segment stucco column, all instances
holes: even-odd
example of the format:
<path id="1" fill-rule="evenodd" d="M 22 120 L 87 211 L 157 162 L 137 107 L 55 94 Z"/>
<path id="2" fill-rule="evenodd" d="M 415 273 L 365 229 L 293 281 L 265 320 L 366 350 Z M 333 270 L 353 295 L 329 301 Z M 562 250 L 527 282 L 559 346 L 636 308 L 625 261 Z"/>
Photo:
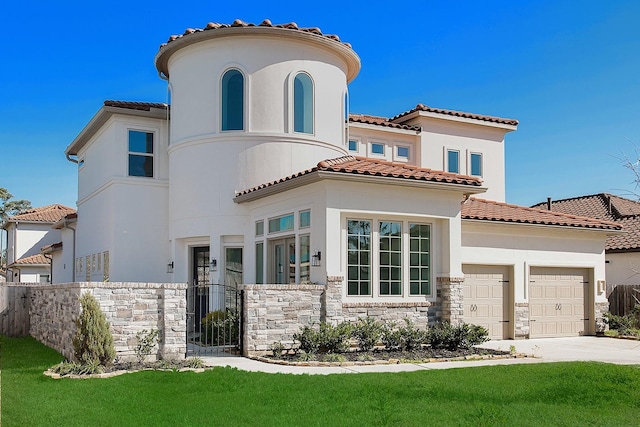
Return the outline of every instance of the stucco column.
<path id="1" fill-rule="evenodd" d="M 448 321 L 452 324 L 458 324 L 462 322 L 464 312 L 463 287 L 464 277 L 437 277 L 437 283 L 439 288 L 438 295 L 442 309 L 441 313 L 442 321 Z"/>

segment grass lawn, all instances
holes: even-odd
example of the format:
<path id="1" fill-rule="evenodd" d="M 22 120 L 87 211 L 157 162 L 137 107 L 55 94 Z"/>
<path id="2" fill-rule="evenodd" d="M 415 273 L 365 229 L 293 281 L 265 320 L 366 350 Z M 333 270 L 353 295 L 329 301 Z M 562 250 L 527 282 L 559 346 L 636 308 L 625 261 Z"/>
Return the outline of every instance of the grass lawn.
<path id="1" fill-rule="evenodd" d="M 361 426 L 377 425 L 492 426 L 634 426 L 640 424 L 640 367 L 589 363 L 549 363 L 484 367 L 403 373 L 320 375 L 316 376 L 251 373 L 225 368 L 216 368 L 203 373 L 146 371 L 107 379 L 75 380 L 53 380 L 41 374 L 45 369 L 62 360 L 59 354 L 30 338 L 0 338 L 2 426 L 180 426 L 229 425 L 290 426 L 298 425 Z"/>

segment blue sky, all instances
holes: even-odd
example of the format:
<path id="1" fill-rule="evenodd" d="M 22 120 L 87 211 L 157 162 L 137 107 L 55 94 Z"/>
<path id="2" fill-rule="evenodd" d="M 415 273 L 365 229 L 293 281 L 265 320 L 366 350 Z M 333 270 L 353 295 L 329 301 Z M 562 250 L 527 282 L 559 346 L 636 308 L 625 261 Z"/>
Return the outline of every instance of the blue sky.
<path id="1" fill-rule="evenodd" d="M 162 42 L 189 27 L 203 28 L 209 21 L 229 23 L 237 18 L 256 23 L 268 17 L 273 23 L 296 22 L 301 26 L 316 26 L 351 43 L 362 60 L 362 70 L 350 87 L 351 111 L 390 117 L 422 103 L 436 107 L 519 119 L 519 130 L 506 135 L 507 201 L 527 206 L 550 197 L 556 199 L 600 192 L 628 195 L 635 190 L 632 174 L 623 168 L 619 158 L 624 154 L 634 156 L 640 143 L 640 2 L 636 1 L 429 1 L 397 3 L 383 1 L 353 2 L 250 1 L 234 2 L 200 1 L 114 1 L 106 2 L 42 1 L 5 2 L 0 18 L 3 52 L 0 73 L 0 183 L 18 198 L 30 199 L 35 207 L 57 202 L 76 207 L 76 166 L 65 159 L 64 150 L 107 99 L 165 102 L 167 84 L 158 77 L 152 60 Z"/>

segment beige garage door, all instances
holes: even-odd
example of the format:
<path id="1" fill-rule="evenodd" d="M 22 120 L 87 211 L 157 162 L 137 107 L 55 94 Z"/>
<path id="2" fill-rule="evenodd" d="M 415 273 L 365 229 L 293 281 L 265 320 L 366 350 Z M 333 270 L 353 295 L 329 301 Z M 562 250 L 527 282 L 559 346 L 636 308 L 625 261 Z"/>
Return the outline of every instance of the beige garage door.
<path id="1" fill-rule="evenodd" d="M 584 332 L 585 318 L 584 314 L 585 300 L 585 290 L 588 279 L 588 271 L 584 269 L 558 268 L 531 268 L 530 275 L 529 297 L 530 317 L 530 338 L 578 336 Z"/>
<path id="2" fill-rule="evenodd" d="M 488 328 L 490 339 L 501 339 L 509 337 L 508 326 L 509 311 L 505 309 L 505 302 L 509 301 L 508 267 L 499 266 L 464 265 L 463 270 L 465 277 L 463 288 L 464 306 L 464 322 L 479 325 Z"/>

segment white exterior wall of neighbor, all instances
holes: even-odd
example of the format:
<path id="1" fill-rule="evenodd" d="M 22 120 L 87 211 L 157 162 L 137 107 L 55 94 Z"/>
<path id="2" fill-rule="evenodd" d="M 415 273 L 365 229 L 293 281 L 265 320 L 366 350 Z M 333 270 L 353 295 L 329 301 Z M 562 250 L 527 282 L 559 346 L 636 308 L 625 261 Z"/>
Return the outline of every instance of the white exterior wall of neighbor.
<path id="1" fill-rule="evenodd" d="M 619 253 L 607 253 L 605 257 L 607 262 L 605 265 L 607 285 L 636 285 L 640 284 L 640 253 L 636 252 L 621 252 Z"/>
<path id="2" fill-rule="evenodd" d="M 62 246 L 62 250 L 57 250 L 48 255 L 52 257 L 52 283 L 70 283 L 75 281 L 73 273 L 74 274 L 75 263 L 73 254 L 74 238 L 73 230 L 69 228 L 60 229 Z M 70 226 L 75 227 L 75 223 Z"/>
<path id="3" fill-rule="evenodd" d="M 420 135 L 415 131 L 389 128 L 380 126 L 357 123 L 351 122 L 349 128 L 349 140 L 353 140 L 357 142 L 358 151 L 347 151 L 351 155 L 365 157 L 417 166 L 421 166 L 421 156 Z M 384 155 L 374 154 L 371 150 L 372 144 L 384 144 L 385 148 Z M 402 158 L 397 155 L 397 147 L 405 147 L 409 148 L 409 158 Z"/>
<path id="4" fill-rule="evenodd" d="M 169 251 L 167 228 L 168 194 L 168 172 L 166 120 L 120 115 L 113 115 L 82 149 L 78 154 L 78 159 L 84 163 L 79 168 L 79 189 L 76 252 L 76 259 L 81 259 L 82 268 L 76 272 L 76 280 L 104 281 L 105 277 L 104 254 L 108 251 L 108 281 L 166 282 L 168 278 L 166 267 Z M 154 132 L 154 178 L 128 177 L 128 130 Z M 87 275 L 87 256 L 91 261 L 91 268 Z"/>
<path id="5" fill-rule="evenodd" d="M 604 246 L 607 232 L 599 231 L 590 231 L 564 230 L 559 227 L 541 227 L 521 225 L 495 224 L 485 224 L 462 220 L 462 264 L 509 266 L 511 273 L 513 297 L 515 303 L 528 302 L 529 275 L 531 267 L 560 267 L 589 269 L 591 275 L 590 280 L 595 303 L 606 303 L 607 299 L 603 288 L 598 289 L 598 281 L 605 281 Z"/>
<path id="6" fill-rule="evenodd" d="M 7 256 L 7 265 L 19 259 L 34 255 L 39 254 L 41 248 L 50 244 L 55 243 L 60 241 L 60 234 L 59 230 L 51 230 L 51 223 L 41 223 L 19 222 L 16 227 L 16 223 L 9 223 L 7 230 L 8 239 Z"/>

